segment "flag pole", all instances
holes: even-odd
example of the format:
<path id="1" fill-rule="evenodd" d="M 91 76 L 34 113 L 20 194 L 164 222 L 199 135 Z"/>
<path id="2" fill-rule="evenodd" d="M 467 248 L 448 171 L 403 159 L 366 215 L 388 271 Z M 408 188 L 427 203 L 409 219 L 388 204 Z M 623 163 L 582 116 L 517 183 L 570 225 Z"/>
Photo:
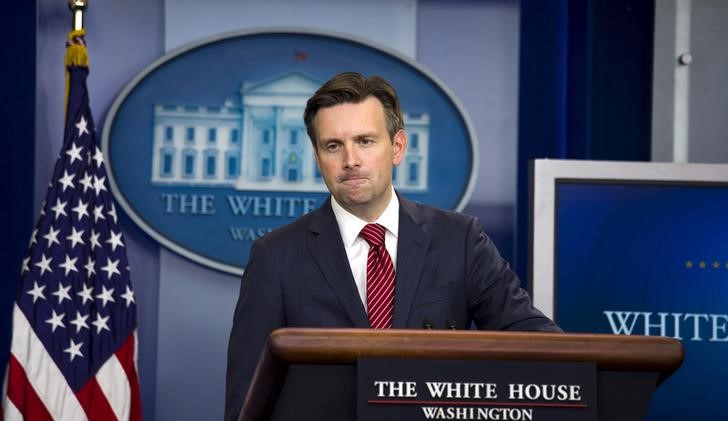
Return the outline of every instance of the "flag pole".
<path id="1" fill-rule="evenodd" d="M 88 68 L 89 64 L 88 53 L 86 48 L 84 39 L 85 31 L 83 27 L 84 21 L 84 11 L 87 9 L 89 0 L 68 0 L 68 5 L 72 13 L 73 22 L 72 29 L 67 38 L 67 47 L 65 59 L 66 74 L 64 110 L 67 112 L 68 100 L 68 96 L 70 88 L 70 76 L 68 72 L 68 67 L 71 66 Z"/>
<path id="2" fill-rule="evenodd" d="M 88 5 L 88 0 L 68 0 L 69 8 L 72 12 L 73 23 L 72 27 L 74 31 L 82 30 L 84 26 L 83 24 L 84 12 Z"/>

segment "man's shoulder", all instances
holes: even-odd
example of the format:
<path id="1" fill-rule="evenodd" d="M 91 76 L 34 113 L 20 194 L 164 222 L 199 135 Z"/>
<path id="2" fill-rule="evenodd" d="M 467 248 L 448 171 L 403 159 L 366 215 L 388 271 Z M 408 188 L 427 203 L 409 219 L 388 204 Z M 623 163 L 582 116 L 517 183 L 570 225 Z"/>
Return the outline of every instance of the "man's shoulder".
<path id="1" fill-rule="evenodd" d="M 293 238 L 303 235 L 307 230 L 311 218 L 310 213 L 300 217 L 293 221 L 285 225 L 278 227 L 260 238 L 260 241 L 267 243 L 275 243 L 281 241 L 288 241 Z"/>
<path id="2" fill-rule="evenodd" d="M 322 206 L 300 217 L 289 223 L 279 227 L 266 234 L 256 241 L 262 243 L 270 247 L 288 245 L 302 241 L 310 235 L 312 229 L 322 221 L 327 220 L 326 216 L 326 212 L 331 212 L 329 204 L 327 200 Z"/>
<path id="3" fill-rule="evenodd" d="M 438 227 L 445 230 L 455 227 L 465 227 L 470 225 L 477 219 L 473 216 L 459 212 L 435 207 L 412 201 L 400 197 L 400 204 L 402 211 L 412 219 L 415 223 L 431 225 Z"/>

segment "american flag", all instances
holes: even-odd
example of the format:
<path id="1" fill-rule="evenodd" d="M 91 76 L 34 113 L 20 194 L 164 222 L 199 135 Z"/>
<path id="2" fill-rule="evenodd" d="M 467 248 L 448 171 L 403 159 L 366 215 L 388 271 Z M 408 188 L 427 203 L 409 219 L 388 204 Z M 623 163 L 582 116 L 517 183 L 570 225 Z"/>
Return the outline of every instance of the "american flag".
<path id="1" fill-rule="evenodd" d="M 297 62 L 303 62 L 307 60 L 308 56 L 309 55 L 305 52 L 298 50 L 295 49 L 293 50 L 294 54 L 294 60 Z"/>
<path id="2" fill-rule="evenodd" d="M 69 37 L 69 47 L 82 52 L 84 60 L 67 66 L 69 80 L 64 140 L 38 221 L 31 237 L 28 254 L 22 263 L 21 281 L 14 307 L 11 353 L 5 380 L 3 411 L 6 420 L 141 420 L 141 410 L 137 372 L 136 305 L 130 279 L 124 239 L 118 223 L 118 216 L 109 189 L 103 156 L 97 144 L 86 84 L 88 69 L 82 31 L 73 31 Z"/>

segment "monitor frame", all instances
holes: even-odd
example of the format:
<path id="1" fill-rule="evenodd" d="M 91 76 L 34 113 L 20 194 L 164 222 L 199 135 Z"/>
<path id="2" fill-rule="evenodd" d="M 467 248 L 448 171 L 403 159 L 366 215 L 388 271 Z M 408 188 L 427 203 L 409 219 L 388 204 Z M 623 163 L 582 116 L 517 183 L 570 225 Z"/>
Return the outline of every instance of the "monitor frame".
<path id="1" fill-rule="evenodd" d="M 714 164 L 664 163 L 539 159 L 530 161 L 529 172 L 530 183 L 529 230 L 529 250 L 528 269 L 530 290 L 534 305 L 550 318 L 554 318 L 556 314 L 555 279 L 556 219 L 556 187 L 559 182 L 646 184 L 675 184 L 724 185 L 728 183 L 728 165 Z"/>

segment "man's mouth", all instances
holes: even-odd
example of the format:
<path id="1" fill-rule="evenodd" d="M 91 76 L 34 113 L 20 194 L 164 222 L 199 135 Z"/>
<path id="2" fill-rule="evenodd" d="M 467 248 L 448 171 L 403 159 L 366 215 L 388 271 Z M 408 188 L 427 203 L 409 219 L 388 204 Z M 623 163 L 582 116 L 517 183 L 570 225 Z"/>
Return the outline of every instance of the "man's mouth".
<path id="1" fill-rule="evenodd" d="M 353 184 L 360 183 L 367 180 L 367 178 L 363 175 L 358 175 L 360 174 L 354 175 L 350 174 L 339 178 L 341 179 L 338 180 L 343 183 L 351 183 Z"/>
<path id="2" fill-rule="evenodd" d="M 359 185 L 364 183 L 368 180 L 367 179 L 363 177 L 349 177 L 341 180 L 342 184 L 354 185 Z"/>

